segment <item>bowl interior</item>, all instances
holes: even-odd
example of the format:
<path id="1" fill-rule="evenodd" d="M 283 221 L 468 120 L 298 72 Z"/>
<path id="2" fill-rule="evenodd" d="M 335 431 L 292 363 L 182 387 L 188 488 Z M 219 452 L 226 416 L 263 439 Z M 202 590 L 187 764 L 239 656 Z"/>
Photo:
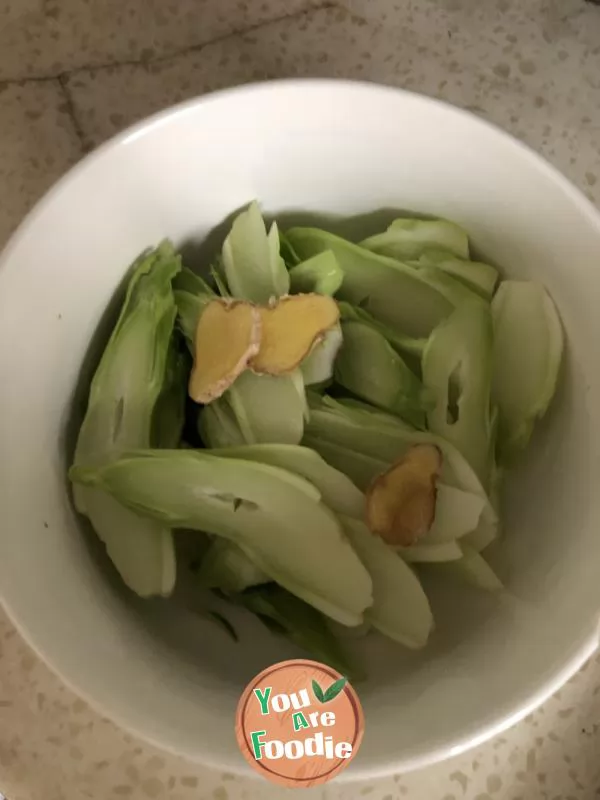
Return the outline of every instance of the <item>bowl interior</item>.
<path id="1" fill-rule="evenodd" d="M 505 275 L 540 279 L 556 299 L 567 332 L 568 350 L 559 395 L 523 463 L 510 476 L 505 499 L 506 533 L 493 558 L 510 591 L 498 598 L 434 581 L 430 585 L 437 625 L 430 647 L 414 655 L 374 635 L 356 644 L 366 661 L 370 679 L 358 687 L 365 711 L 367 735 L 347 778 L 410 768 L 456 752 L 527 711 L 571 672 L 595 646 L 600 585 L 595 574 L 600 552 L 598 533 L 600 408 L 596 345 L 600 338 L 600 318 L 594 303 L 599 291 L 600 220 L 589 204 L 547 165 L 519 144 L 472 116 L 418 96 L 367 85 L 317 82 L 280 84 L 234 90 L 167 112 L 108 144 L 63 179 L 24 224 L 4 255 L 0 278 L 0 471 L 0 507 L 4 516 L 0 541 L 0 597 L 30 642 L 62 677 L 111 717 L 167 749 L 232 770 L 245 769 L 234 740 L 234 710 L 245 683 L 264 666 L 295 654 L 247 617 L 241 617 L 239 644 L 186 607 L 188 594 L 182 589 L 172 602 L 136 600 L 120 586 L 95 539 L 83 530 L 71 507 L 65 477 L 82 369 L 89 371 L 127 265 L 142 249 L 167 235 L 199 259 L 214 250 L 224 219 L 255 197 L 277 218 L 297 219 L 309 211 L 329 220 L 357 215 L 367 227 L 369 212 L 401 208 L 448 217 L 466 226 L 479 254 L 501 267 Z"/>

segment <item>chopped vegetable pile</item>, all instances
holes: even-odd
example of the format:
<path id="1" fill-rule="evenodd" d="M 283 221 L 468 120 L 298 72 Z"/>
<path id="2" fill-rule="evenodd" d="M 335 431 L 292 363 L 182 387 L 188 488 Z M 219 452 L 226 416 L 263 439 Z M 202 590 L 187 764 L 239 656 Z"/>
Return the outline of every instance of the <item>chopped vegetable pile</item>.
<path id="1" fill-rule="evenodd" d="M 198 585 L 257 616 L 268 627 L 346 674 L 357 674 L 329 622 L 375 630 L 409 648 L 423 648 L 433 627 L 433 615 L 418 575 L 430 565 L 485 591 L 503 587 L 483 553 L 498 536 L 500 525 L 499 493 L 503 471 L 528 443 L 536 421 L 545 414 L 556 389 L 563 347 L 562 328 L 555 306 L 543 286 L 526 281 L 501 280 L 494 267 L 471 259 L 467 233 L 448 220 L 397 219 L 385 231 L 356 244 L 320 229 L 294 228 L 280 234 L 274 222 L 268 230 L 256 202 L 236 218 L 206 281 L 184 266 L 169 241 L 143 254 L 134 265 L 122 310 L 94 377 L 70 475 L 77 509 L 88 517 L 126 585 L 141 597 L 172 594 L 178 570 L 191 570 Z M 175 545 L 178 528 L 197 532 L 199 559 L 178 564 Z M 236 635 L 220 611 L 212 614 Z"/>

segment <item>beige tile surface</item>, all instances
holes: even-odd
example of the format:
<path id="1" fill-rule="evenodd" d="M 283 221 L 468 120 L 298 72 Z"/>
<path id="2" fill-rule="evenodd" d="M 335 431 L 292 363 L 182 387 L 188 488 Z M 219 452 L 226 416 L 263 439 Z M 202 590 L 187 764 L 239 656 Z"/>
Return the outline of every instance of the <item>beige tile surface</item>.
<path id="1" fill-rule="evenodd" d="M 277 17 L 283 17 L 315 4 L 312 0 L 203 0 L 3 0 L 0 4 L 0 81 L 28 77 L 55 75 L 77 67 L 125 61 L 147 61 L 163 55 L 199 45 L 235 31 L 240 31 Z"/>
<path id="2" fill-rule="evenodd" d="M 363 33 L 367 26 L 344 9 L 337 6 L 298 14 L 268 24 L 245 34 L 226 37 L 197 50 L 168 58 L 146 66 L 130 65 L 79 71 L 68 77 L 67 84 L 85 134 L 95 144 L 129 124 L 165 106 L 206 92 L 253 81 L 296 76 L 339 76 L 357 74 L 356 66 L 359 62 L 355 49 L 367 41 L 372 32 Z"/>
<path id="3" fill-rule="evenodd" d="M 59 83 L 39 82 L 25 84 L 0 86 L 0 241 L 4 242 L 11 231 L 29 209 L 33 201 L 47 189 L 81 156 L 81 144 L 73 128 L 68 111 L 69 104 Z"/>
<path id="4" fill-rule="evenodd" d="M 400 85 L 462 105 L 498 123 L 542 152 L 595 200 L 600 203 L 600 10 L 580 0 L 353 0 L 328 5 L 300 0 L 35 0 L 0 0 L 0 244 L 40 194 L 89 147 L 152 111 L 203 92 L 256 79 L 297 76 L 353 77 Z M 0 611 L 0 788 L 11 800 L 156 799 L 177 800 L 273 800 L 290 794 L 191 765 L 142 744 L 90 710 L 34 657 Z M 466 755 L 421 772 L 346 789 L 334 786 L 303 793 L 302 797 L 335 800 L 589 800 L 600 797 L 600 659 L 596 658 L 545 706 L 512 730 Z M 35 77 L 56 75 L 61 79 L 30 80 Z"/>

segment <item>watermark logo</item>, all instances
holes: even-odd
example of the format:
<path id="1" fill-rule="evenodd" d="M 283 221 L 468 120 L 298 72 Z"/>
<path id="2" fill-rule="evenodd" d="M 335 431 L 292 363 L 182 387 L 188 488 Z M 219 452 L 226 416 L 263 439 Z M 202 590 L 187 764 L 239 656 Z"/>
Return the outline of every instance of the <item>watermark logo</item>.
<path id="1" fill-rule="evenodd" d="M 239 701 L 236 718 L 236 737 L 243 755 L 253 768 L 270 781 L 288 787 L 308 787 L 326 783 L 346 767 L 358 752 L 364 732 L 364 718 L 359 698 L 345 677 L 326 665 L 313 661 L 300 659 L 281 662 L 263 671 L 250 682 Z"/>

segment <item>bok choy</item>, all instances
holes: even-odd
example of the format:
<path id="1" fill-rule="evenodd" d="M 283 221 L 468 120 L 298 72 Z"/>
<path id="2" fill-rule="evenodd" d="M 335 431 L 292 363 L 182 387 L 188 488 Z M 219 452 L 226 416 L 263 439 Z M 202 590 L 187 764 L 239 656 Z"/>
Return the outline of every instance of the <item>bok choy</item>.
<path id="1" fill-rule="evenodd" d="M 347 674 L 360 672 L 338 641 L 332 621 L 363 633 L 367 627 L 408 648 L 424 648 L 435 627 L 432 609 L 419 577 L 424 573 L 454 577 L 447 590 L 464 583 L 483 591 L 505 591 L 493 565 L 493 541 L 501 547 L 502 481 L 506 466 L 529 442 L 536 422 L 546 414 L 558 383 L 564 340 L 558 311 L 544 286 L 526 281 L 503 280 L 495 267 L 475 259 L 464 227 L 447 220 L 399 217 L 386 229 L 357 244 L 320 228 L 294 228 L 280 233 L 276 221 L 267 226 L 256 201 L 235 216 L 228 234 L 202 276 L 185 267 L 169 242 L 147 252 L 135 263 L 121 312 L 95 374 L 70 473 L 75 504 L 87 516 L 126 585 L 140 596 L 169 595 L 177 578 L 174 538 L 181 527 L 203 544 L 188 573 L 201 591 L 208 590 L 257 617 L 270 631 Z"/>
<path id="2" fill-rule="evenodd" d="M 182 365 L 171 344 L 176 313 L 171 282 L 180 269 L 180 258 L 166 241 L 156 249 L 145 253 L 135 264 L 120 315 L 91 383 L 87 410 L 78 437 L 74 463 L 89 466 L 106 464 L 126 450 L 160 443 L 153 436 L 164 436 L 164 444 L 171 445 L 177 440 L 181 424 L 182 400 L 178 394 Z M 126 584 L 140 596 L 167 595 L 173 590 L 176 574 L 175 553 L 170 526 L 137 514 L 105 493 L 90 487 L 75 485 L 74 495 L 77 508 L 88 517 L 94 529 L 106 547 L 108 555 Z"/>

